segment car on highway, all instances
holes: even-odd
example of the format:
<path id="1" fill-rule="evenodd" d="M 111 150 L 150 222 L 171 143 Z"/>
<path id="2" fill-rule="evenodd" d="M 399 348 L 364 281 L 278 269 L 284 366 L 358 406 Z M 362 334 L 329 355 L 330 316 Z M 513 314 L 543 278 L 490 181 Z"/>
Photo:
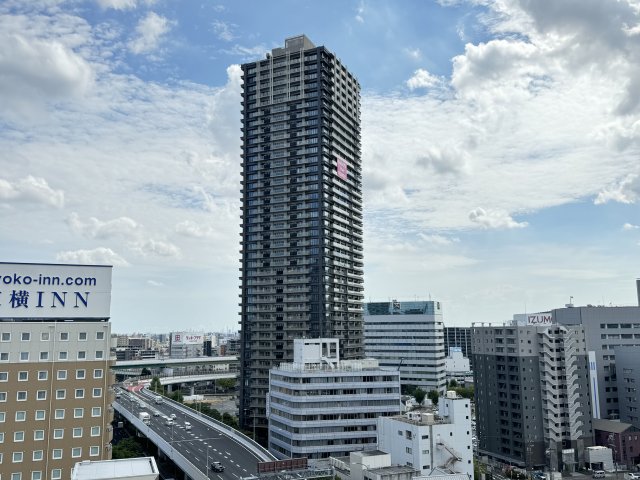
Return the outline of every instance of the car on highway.
<path id="1" fill-rule="evenodd" d="M 592 478 L 605 478 L 606 474 L 605 475 L 605 471 L 601 470 L 594 470 L 592 473 Z"/>
<path id="2" fill-rule="evenodd" d="M 169 419 L 165 420 L 165 425 L 170 426 L 174 424 L 173 420 L 171 418 L 167 418 Z"/>
<path id="3" fill-rule="evenodd" d="M 210 467 L 212 471 L 217 472 L 224 472 L 224 467 L 221 463 L 216 461 L 217 462 L 213 462 Z"/>
<path id="4" fill-rule="evenodd" d="M 186 421 L 185 420 L 184 426 L 185 430 L 190 431 L 192 427 L 190 422 Z"/>
<path id="5" fill-rule="evenodd" d="M 176 419 L 176 414 L 172 413 L 170 415 L 171 420 L 172 419 Z"/>
<path id="6" fill-rule="evenodd" d="M 153 412 L 153 416 L 156 417 L 160 416 L 160 412 L 158 410 L 154 410 Z"/>

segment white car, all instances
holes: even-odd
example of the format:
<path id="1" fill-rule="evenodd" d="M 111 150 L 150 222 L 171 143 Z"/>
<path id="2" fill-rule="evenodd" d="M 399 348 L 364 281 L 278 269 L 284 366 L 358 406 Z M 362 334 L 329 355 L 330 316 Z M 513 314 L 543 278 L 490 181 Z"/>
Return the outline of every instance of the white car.
<path id="1" fill-rule="evenodd" d="M 176 418 L 176 414 L 172 413 L 171 415 L 170 413 L 170 418 L 173 419 L 175 419 Z"/>
<path id="2" fill-rule="evenodd" d="M 160 416 L 160 412 L 156 410 L 153 412 L 153 416 L 156 417 Z"/>
<path id="3" fill-rule="evenodd" d="M 190 423 L 191 422 L 185 421 L 184 426 L 185 430 L 189 431 L 189 429 L 190 431 L 192 427 Z"/>

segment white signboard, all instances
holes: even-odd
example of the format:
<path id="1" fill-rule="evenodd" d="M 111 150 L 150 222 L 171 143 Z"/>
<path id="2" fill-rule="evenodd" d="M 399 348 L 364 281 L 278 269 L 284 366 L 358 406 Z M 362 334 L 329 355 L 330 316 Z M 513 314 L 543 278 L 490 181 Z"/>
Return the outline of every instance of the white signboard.
<path id="1" fill-rule="evenodd" d="M 171 342 L 173 345 L 184 344 L 182 345 L 191 344 L 198 344 L 202 345 L 204 341 L 204 335 L 202 334 L 182 332 L 172 332 L 172 338 Z"/>
<path id="2" fill-rule="evenodd" d="M 537 314 L 527 314 L 527 325 L 553 325 L 553 319 L 551 313 L 539 313 Z"/>
<path id="3" fill-rule="evenodd" d="M 112 266 L 6 263 L 0 262 L 0 319 L 14 318 L 27 319 L 39 319 L 58 318 L 67 319 L 90 318 L 110 318 L 111 284 Z"/>

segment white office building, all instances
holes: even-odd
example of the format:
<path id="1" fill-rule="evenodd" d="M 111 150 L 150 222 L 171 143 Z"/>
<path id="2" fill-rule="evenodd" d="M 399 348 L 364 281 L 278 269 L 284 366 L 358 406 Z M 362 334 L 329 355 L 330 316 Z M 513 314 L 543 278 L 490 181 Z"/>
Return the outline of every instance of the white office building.
<path id="1" fill-rule="evenodd" d="M 473 374 L 470 367 L 470 360 L 464 356 L 463 352 L 461 347 L 450 347 L 448 356 L 445 359 L 445 369 L 447 382 L 454 380 L 460 384 L 464 384 L 473 381 Z"/>
<path id="2" fill-rule="evenodd" d="M 402 385 L 410 385 L 419 387 L 426 391 L 436 390 L 443 395 L 446 387 L 444 337 L 444 329 L 441 303 L 436 301 L 412 301 L 402 302 L 393 300 L 389 302 L 370 302 L 365 305 L 364 323 L 365 351 L 366 356 L 377 359 L 382 368 L 389 367 L 400 371 Z"/>
<path id="3" fill-rule="evenodd" d="M 439 401 L 439 413 L 435 414 L 427 410 L 414 410 L 401 416 L 378 418 L 378 449 L 390 453 L 392 465 L 407 465 L 415 468 L 423 476 L 454 474 L 463 474 L 473 478 L 473 459 L 470 400 L 460 397 L 453 391 L 449 391 Z"/>
<path id="4" fill-rule="evenodd" d="M 399 371 L 381 369 L 375 359 L 340 361 L 338 339 L 294 339 L 294 362 L 281 364 L 270 371 L 267 411 L 269 430 L 269 450 L 279 458 L 296 457 L 306 457 L 314 459 L 349 455 L 350 451 L 376 449 L 376 430 L 377 417 L 396 416 L 401 412 Z"/>

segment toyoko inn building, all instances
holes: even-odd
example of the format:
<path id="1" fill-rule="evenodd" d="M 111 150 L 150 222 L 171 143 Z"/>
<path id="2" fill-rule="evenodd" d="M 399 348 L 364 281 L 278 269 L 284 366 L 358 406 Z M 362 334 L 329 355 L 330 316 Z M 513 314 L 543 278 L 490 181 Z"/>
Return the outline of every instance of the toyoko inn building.
<path id="1" fill-rule="evenodd" d="M 0 263 L 0 470 L 3 480 L 52 480 L 69 478 L 74 465 L 81 460 L 107 460 L 111 458 L 110 442 L 112 438 L 111 423 L 113 417 L 110 368 L 114 359 L 110 351 L 110 328 L 111 266 L 9 263 Z"/>

